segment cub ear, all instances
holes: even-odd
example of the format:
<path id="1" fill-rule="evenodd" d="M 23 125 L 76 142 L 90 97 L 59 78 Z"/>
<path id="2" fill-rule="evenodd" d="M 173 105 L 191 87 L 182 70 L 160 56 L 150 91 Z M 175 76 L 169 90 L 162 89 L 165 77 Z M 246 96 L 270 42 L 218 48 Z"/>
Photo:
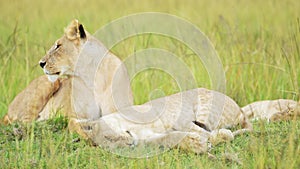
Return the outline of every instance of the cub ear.
<path id="1" fill-rule="evenodd" d="M 79 39 L 84 39 L 86 38 L 86 34 L 82 24 L 79 23 L 78 20 L 73 20 L 68 26 L 65 30 L 65 35 L 66 35 L 68 39 L 73 40 L 77 39 L 81 38 Z"/>

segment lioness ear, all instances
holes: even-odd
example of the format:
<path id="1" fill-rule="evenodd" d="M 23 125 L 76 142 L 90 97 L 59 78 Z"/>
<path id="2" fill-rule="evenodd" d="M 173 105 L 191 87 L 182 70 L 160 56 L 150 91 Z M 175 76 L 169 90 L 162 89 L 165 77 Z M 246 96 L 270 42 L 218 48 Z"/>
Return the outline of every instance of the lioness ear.
<path id="1" fill-rule="evenodd" d="M 79 23 L 78 20 L 73 20 L 65 30 L 65 35 L 66 35 L 68 39 L 73 40 L 77 39 L 81 38 L 79 39 L 84 39 L 86 38 L 86 34 L 84 29 L 82 25 L 82 24 Z"/>

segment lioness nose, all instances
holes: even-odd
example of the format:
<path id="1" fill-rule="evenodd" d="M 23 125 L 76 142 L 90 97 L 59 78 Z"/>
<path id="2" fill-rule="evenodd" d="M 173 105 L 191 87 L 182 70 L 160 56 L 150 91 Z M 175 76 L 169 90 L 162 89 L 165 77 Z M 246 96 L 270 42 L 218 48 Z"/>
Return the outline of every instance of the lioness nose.
<path id="1" fill-rule="evenodd" d="M 40 61 L 39 64 L 41 67 L 41 68 L 45 68 L 44 67 L 46 64 L 46 62 L 44 61 Z"/>

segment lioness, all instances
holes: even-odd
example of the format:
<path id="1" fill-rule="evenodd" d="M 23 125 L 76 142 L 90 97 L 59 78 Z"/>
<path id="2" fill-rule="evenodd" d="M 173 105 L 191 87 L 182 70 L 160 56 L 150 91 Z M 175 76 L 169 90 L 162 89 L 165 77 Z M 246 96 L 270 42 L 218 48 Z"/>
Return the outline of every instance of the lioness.
<path id="1" fill-rule="evenodd" d="M 122 108 L 118 112 L 104 116 L 98 120 L 90 121 L 77 121 L 87 135 L 95 144 L 111 148 L 117 145 L 123 147 L 144 145 L 145 144 L 155 144 L 159 146 L 163 145 L 169 147 L 179 144 L 180 148 L 199 153 L 207 151 L 207 143 L 217 144 L 221 141 L 226 140 L 232 140 L 235 135 L 252 130 L 252 126 L 244 115 L 239 106 L 229 97 L 221 93 L 203 88 L 199 88 L 186 91 L 150 101 L 144 104 Z M 239 123 L 243 128 L 233 132 L 224 128 L 236 127 Z"/>
<path id="2" fill-rule="evenodd" d="M 109 146 L 118 143 L 122 145 L 139 145 L 138 142 L 153 143 L 172 145 L 177 144 L 181 136 L 183 141 L 178 144 L 181 148 L 190 150 L 198 153 L 206 151 L 208 139 L 214 144 L 218 143 L 218 138 L 229 140 L 235 135 L 245 131 L 251 130 L 251 125 L 237 104 L 230 98 L 224 94 L 206 89 L 194 89 L 154 100 L 142 105 L 131 106 L 133 102 L 129 79 L 126 69 L 120 60 L 106 49 L 100 42 L 88 33 L 78 21 L 74 20 L 66 29 L 64 35 L 56 41 L 45 57 L 41 59 L 40 64 L 50 82 L 43 76 L 34 81 L 22 92 L 16 97 L 9 107 L 8 113 L 5 117 L 5 122 L 41 120 L 50 118 L 52 113 L 58 110 L 70 119 L 69 129 L 76 131 L 83 136 L 90 138 L 97 144 L 107 143 Z M 242 129 L 232 132 L 223 128 L 234 127 L 241 123 Z M 34 98 L 42 98 L 42 102 L 33 103 Z M 28 108 L 24 109 L 27 105 L 36 109 Z M 129 144 L 127 140 L 134 141 Z M 29 92 L 33 90 L 37 92 Z"/>
<path id="3" fill-rule="evenodd" d="M 297 111 L 297 107 L 299 110 L 299 103 L 293 100 L 285 99 L 279 99 L 275 100 L 266 100 L 254 102 L 243 107 L 242 109 L 247 117 L 249 118 L 247 119 L 257 120 L 261 119 L 262 120 L 272 121 L 289 120 L 295 118 L 296 116 L 300 116 L 300 113 L 298 109 Z"/>
<path id="4" fill-rule="evenodd" d="M 77 20 L 73 20 L 65 30 L 64 35 L 56 41 L 47 53 L 40 61 L 40 65 L 43 69 L 46 76 L 42 76 L 31 82 L 28 87 L 17 96 L 9 106 L 7 115 L 3 118 L 5 124 L 17 121 L 29 122 L 33 120 L 44 120 L 50 118 L 52 114 L 58 111 L 69 118 L 84 119 L 97 119 L 103 115 L 111 113 L 115 111 L 120 107 L 125 107 L 133 104 L 133 99 L 130 87 L 130 80 L 127 73 L 127 70 L 120 59 L 108 51 L 103 44 L 87 32 Z M 117 83 L 118 89 L 112 89 L 113 83 Z M 47 76 L 50 81 L 45 77 Z"/>

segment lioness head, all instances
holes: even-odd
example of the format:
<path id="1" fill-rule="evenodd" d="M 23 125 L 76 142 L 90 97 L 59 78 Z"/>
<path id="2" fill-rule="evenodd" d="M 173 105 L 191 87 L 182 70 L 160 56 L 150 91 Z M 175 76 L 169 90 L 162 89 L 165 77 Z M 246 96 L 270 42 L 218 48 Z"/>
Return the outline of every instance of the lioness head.
<path id="1" fill-rule="evenodd" d="M 84 29 L 82 25 L 77 20 L 73 20 L 70 24 L 65 30 L 65 32 L 63 36 L 57 40 L 44 57 L 40 60 L 39 64 L 43 69 L 45 74 L 48 75 L 48 79 L 53 82 L 57 80 L 57 78 L 63 75 L 71 75 L 74 73 L 74 69 L 78 56 L 83 45 L 87 38 L 87 33 Z"/>

